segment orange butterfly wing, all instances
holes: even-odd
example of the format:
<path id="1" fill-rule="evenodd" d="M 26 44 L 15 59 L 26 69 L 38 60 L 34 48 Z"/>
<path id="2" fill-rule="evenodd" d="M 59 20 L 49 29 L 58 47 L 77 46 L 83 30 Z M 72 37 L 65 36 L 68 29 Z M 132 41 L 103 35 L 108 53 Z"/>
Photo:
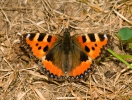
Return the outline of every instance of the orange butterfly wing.
<path id="1" fill-rule="evenodd" d="M 30 46 L 33 53 L 33 55 L 34 55 L 38 58 L 42 58 L 51 47 L 56 40 L 57 38 L 53 36 L 42 33 L 36 33 L 38 34 L 33 33 L 31 34 L 25 34 L 24 37 L 26 40 L 25 39 L 27 45 L 28 44 Z"/>
<path id="2" fill-rule="evenodd" d="M 89 57 L 93 59 L 94 59 L 99 56 L 99 55 L 101 52 L 101 50 L 103 47 L 104 46 L 107 44 L 108 40 L 107 36 L 103 34 L 84 34 L 86 35 L 78 36 L 76 38 L 78 42 L 86 52 Z"/>
<path id="3" fill-rule="evenodd" d="M 24 34 L 23 36 L 23 39 L 26 39 L 22 41 L 25 41 L 26 43 L 27 44 L 28 44 L 32 51 L 33 55 L 39 59 L 43 60 L 42 61 L 42 64 L 45 66 L 42 68 L 46 68 L 46 71 L 44 72 L 48 73 L 49 70 L 50 72 L 51 73 L 55 75 L 62 76 L 63 74 L 62 70 L 52 63 L 52 62 L 45 59 L 46 56 L 48 51 L 51 49 L 52 49 L 52 48 L 58 40 L 59 40 L 57 36 L 47 34 L 43 33 L 32 33 L 28 34 Z"/>
<path id="4" fill-rule="evenodd" d="M 107 44 L 108 40 L 107 36 L 102 34 L 86 34 L 82 35 L 77 35 L 73 36 L 73 40 L 75 40 L 74 44 L 75 42 L 75 46 L 76 44 L 79 48 L 83 48 L 79 50 L 84 53 L 83 54 L 83 56 L 80 52 L 80 58 L 81 62 L 80 65 L 76 66 L 77 67 L 73 69 L 70 73 L 70 75 L 75 77 L 78 76 L 82 77 L 83 78 L 87 75 L 90 70 L 91 67 L 93 67 L 92 64 L 92 60 L 99 56 L 100 52 L 101 52 L 101 48 Z"/>

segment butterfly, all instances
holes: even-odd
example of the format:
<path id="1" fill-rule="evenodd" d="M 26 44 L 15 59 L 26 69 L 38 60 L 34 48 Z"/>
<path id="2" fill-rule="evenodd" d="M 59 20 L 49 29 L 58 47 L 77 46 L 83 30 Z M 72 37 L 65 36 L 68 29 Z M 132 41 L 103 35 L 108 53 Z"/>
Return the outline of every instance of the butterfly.
<path id="1" fill-rule="evenodd" d="M 107 44 L 108 40 L 108 39 L 107 35 L 103 34 L 86 34 L 76 35 L 70 36 L 70 33 L 68 28 L 65 28 L 65 30 L 63 34 L 63 36 L 59 35 L 54 35 L 43 33 L 28 33 L 23 35 L 23 39 L 22 40 L 25 44 L 25 45 L 30 47 L 31 49 L 31 51 L 36 58 L 40 60 L 43 66 L 41 66 L 41 71 L 47 75 L 50 80 L 61 81 L 67 80 L 70 81 L 78 81 L 83 80 L 87 77 L 93 66 L 92 63 L 93 60 L 98 57 L 101 51 L 101 48 Z"/>

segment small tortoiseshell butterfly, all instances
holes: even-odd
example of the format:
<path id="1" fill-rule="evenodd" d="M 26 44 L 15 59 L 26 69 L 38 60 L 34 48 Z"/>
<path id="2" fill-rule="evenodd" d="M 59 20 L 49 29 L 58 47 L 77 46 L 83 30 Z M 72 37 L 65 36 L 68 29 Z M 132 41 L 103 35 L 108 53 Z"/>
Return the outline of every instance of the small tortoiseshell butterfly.
<path id="1" fill-rule="evenodd" d="M 42 33 L 33 33 L 25 34 L 24 33 L 22 42 L 23 41 L 28 45 L 31 47 L 31 51 L 33 52 L 33 55 L 42 61 L 43 67 L 41 67 L 42 71 L 43 72 L 48 75 L 48 78 L 53 80 L 60 81 L 68 80 L 69 81 L 79 81 L 86 78 L 86 77 L 91 69 L 92 65 L 92 60 L 99 56 L 102 47 L 107 44 L 108 39 L 106 35 L 102 34 L 88 34 L 76 35 L 70 36 L 70 31 L 69 33 L 68 28 L 66 28 L 64 33 L 63 36 L 59 35 L 53 35 Z"/>

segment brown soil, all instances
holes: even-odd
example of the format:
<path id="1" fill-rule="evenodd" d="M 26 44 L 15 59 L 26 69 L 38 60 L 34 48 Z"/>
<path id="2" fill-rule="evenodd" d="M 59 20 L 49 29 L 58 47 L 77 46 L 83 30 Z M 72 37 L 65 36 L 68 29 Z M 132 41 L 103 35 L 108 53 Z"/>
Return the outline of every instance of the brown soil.
<path id="1" fill-rule="evenodd" d="M 57 83 L 48 81 L 46 76 L 40 74 L 38 66 L 31 57 L 26 56 L 24 52 L 20 49 L 21 43 L 20 39 L 21 35 L 26 33 L 33 32 L 46 32 L 50 34 L 61 34 L 61 31 L 65 28 L 65 24 L 68 19 L 70 24 L 69 26 L 73 28 L 71 34 L 98 33 L 103 33 L 110 35 L 113 39 L 109 41 L 111 45 L 107 48 L 110 48 L 114 51 L 119 54 L 126 54 L 122 48 L 122 46 L 118 39 L 115 36 L 120 28 L 124 27 L 128 27 L 132 28 L 132 1 L 130 0 L 82 0 L 19 0 L 1 0 L 0 3 L 0 100 L 56 100 L 54 99 L 61 100 L 130 100 L 132 97 L 132 70 L 130 69 L 124 64 L 114 57 L 104 56 L 100 56 L 98 60 L 95 60 L 94 65 L 95 66 L 93 70 L 86 81 L 87 82 L 71 83 L 66 82 L 62 83 Z M 128 62 L 132 63 L 131 58 Z"/>

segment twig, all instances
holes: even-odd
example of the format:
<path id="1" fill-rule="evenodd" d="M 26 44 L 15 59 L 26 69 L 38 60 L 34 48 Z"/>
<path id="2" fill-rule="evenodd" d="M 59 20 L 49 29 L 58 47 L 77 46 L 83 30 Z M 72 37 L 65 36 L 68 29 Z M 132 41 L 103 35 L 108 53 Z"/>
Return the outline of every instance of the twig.
<path id="1" fill-rule="evenodd" d="M 121 14 L 115 10 L 114 11 L 115 13 L 124 20 L 128 22 L 130 24 L 132 24 L 132 21 L 130 21 Z"/>

